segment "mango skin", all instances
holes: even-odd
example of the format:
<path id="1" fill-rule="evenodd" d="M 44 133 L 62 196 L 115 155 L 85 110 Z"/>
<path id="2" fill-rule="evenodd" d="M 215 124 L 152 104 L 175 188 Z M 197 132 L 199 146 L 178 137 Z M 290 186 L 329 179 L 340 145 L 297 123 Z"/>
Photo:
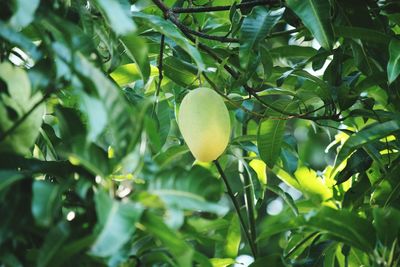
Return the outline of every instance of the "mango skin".
<path id="1" fill-rule="evenodd" d="M 178 125 L 184 139 L 194 157 L 198 160 L 204 162 L 209 162 L 217 159 L 224 151 L 228 144 L 231 130 L 229 113 L 221 96 L 212 89 L 201 87 L 191 91 L 183 98 L 178 115 Z"/>

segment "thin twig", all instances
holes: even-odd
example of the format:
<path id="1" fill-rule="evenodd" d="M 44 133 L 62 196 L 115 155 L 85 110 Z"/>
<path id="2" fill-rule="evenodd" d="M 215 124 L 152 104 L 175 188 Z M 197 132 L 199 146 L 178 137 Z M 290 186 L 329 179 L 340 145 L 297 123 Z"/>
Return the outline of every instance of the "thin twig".
<path id="1" fill-rule="evenodd" d="M 257 256 L 257 251 L 254 243 L 250 235 L 248 230 L 246 229 L 246 225 L 243 217 L 241 213 L 239 204 L 232 189 L 229 184 L 228 180 L 221 166 L 218 161 L 219 160 L 213 160 L 214 164 L 216 165 L 217 169 L 221 176 L 223 180 L 227 190 L 227 192 L 231 200 L 238 215 L 240 223 L 245 234 L 245 236 L 248 242 L 252 252 L 254 258 L 258 257 Z"/>
<path id="2" fill-rule="evenodd" d="M 200 7 L 190 7 L 186 8 L 178 7 L 172 8 L 173 13 L 200 13 L 204 12 L 221 11 L 228 11 L 233 7 L 230 5 L 228 6 L 220 6 Z M 248 8 L 256 6 L 265 5 L 280 4 L 281 1 L 277 0 L 258 0 L 256 1 L 251 1 L 238 4 L 236 6 L 237 9 Z"/>
<path id="3" fill-rule="evenodd" d="M 8 135 L 12 134 L 30 115 L 34 112 L 36 108 L 37 108 L 50 96 L 51 92 L 49 91 L 43 95 L 41 99 L 37 102 L 24 114 L 8 129 L 1 135 L 0 136 L 0 142 L 6 139 Z"/>
<path id="4" fill-rule="evenodd" d="M 159 94 L 161 89 L 161 85 L 163 78 L 163 60 L 165 41 L 165 35 L 161 35 L 160 46 L 159 56 L 158 61 L 158 76 L 159 78 L 158 83 L 156 88 L 155 97 L 156 97 L 152 112 L 152 115 L 154 115 L 156 111 L 158 103 Z"/>

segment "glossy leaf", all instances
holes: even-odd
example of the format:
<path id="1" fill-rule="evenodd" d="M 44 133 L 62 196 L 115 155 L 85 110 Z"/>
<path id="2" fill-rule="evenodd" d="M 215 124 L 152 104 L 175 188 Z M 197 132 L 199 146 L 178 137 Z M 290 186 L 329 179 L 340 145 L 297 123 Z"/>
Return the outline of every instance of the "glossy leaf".
<path id="1" fill-rule="evenodd" d="M 389 50 L 390 56 L 389 62 L 387 66 L 388 77 L 389 83 L 391 83 L 396 80 L 396 79 L 400 73 L 400 41 L 394 39 L 390 42 L 389 46 Z"/>
<path id="2" fill-rule="evenodd" d="M 148 57 L 148 50 L 146 42 L 140 37 L 135 35 L 135 34 L 131 34 L 121 38 L 121 41 L 127 51 L 127 55 L 138 65 L 142 79 L 146 82 L 148 79 L 150 75 L 150 65 Z"/>
<path id="3" fill-rule="evenodd" d="M 281 17 L 284 11 L 284 8 L 279 9 L 275 10 L 269 10 L 263 7 L 255 7 L 250 15 L 245 18 L 242 24 L 240 31 L 240 41 L 241 43 L 239 55 L 242 68 L 246 68 L 249 63 L 251 50 L 256 47 L 257 47 L 259 42 L 266 38 L 266 37 Z"/>
<path id="4" fill-rule="evenodd" d="M 300 18 L 303 22 L 305 26 L 309 29 L 321 46 L 328 50 L 332 49 L 334 36 L 332 26 L 330 20 L 330 8 L 329 1 L 321 0 L 288 0 L 287 3 L 288 7 L 292 9 Z"/>

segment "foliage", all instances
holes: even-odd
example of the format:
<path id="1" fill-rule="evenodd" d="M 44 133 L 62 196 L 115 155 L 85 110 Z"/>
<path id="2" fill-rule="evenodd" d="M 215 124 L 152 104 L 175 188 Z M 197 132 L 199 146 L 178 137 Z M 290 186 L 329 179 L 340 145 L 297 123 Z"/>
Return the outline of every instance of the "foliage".
<path id="1" fill-rule="evenodd" d="M 366 1 L 360 0 L 275 0 L 234 2 L 226 0 L 130 0 L 54 0 L 3 0 L 0 19 L 0 266 L 229 266 L 240 260 L 238 256 L 251 255 L 255 260 L 250 266 L 308 266 L 398 266 L 400 261 L 399 233 L 400 225 L 400 114 L 400 2 L 395 0 Z M 215 164 L 196 162 L 184 143 L 175 119 L 182 99 L 187 92 L 200 86 L 208 87 L 219 92 L 229 110 L 232 130 L 228 148 Z"/>

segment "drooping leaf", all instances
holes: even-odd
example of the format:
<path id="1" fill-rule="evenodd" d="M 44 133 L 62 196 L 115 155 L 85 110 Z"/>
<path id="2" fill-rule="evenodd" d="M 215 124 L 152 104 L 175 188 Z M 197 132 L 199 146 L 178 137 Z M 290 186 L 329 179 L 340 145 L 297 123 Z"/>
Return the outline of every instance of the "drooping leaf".
<path id="1" fill-rule="evenodd" d="M 388 63 L 387 68 L 389 83 L 391 83 L 396 80 L 400 73 L 400 41 L 396 39 L 394 39 L 390 42 L 389 46 L 389 50 L 390 58 Z"/>
<path id="2" fill-rule="evenodd" d="M 37 224 L 41 226 L 50 226 L 55 219 L 55 216 L 60 207 L 61 203 L 60 186 L 56 184 L 45 181 L 34 181 L 32 188 L 33 193 L 32 206 L 32 214 Z"/>
<path id="3" fill-rule="evenodd" d="M 35 12 L 39 6 L 40 2 L 39 0 L 26 1 L 22 0 L 16 0 L 14 4 L 17 8 L 16 12 L 12 16 L 9 21 L 10 26 L 15 30 L 19 30 L 30 24 L 34 18 L 35 14 Z"/>
<path id="4" fill-rule="evenodd" d="M 364 251 L 368 252 L 372 251 L 375 246 L 376 238 L 374 229 L 371 222 L 347 210 L 337 210 L 323 206 L 318 212 L 310 212 L 306 217 L 307 226 L 311 227 L 320 231 L 323 231 L 328 233 L 342 241 L 352 246 L 354 246 Z"/>
<path id="5" fill-rule="evenodd" d="M 124 35 L 132 32 L 136 30 L 136 26 L 132 19 L 129 16 L 129 11 L 130 6 L 127 0 L 122 0 L 116 1 L 108 0 L 96 0 L 96 2 L 104 13 L 115 33 L 119 35 Z"/>
<path id="6" fill-rule="evenodd" d="M 67 223 L 62 221 L 52 228 L 48 233 L 46 237 L 43 245 L 40 250 L 37 260 L 37 266 L 41 267 L 52 266 L 59 266 L 57 265 L 51 264 L 52 261 L 57 254 L 57 253 L 62 247 L 62 246 L 66 241 L 71 231 Z"/>
<path id="7" fill-rule="evenodd" d="M 265 119 L 264 118 L 261 122 L 258 129 L 257 144 L 261 159 L 272 169 L 280 155 L 280 152 L 286 125 L 285 115 L 271 110 L 267 110 L 266 115 L 272 116 Z M 292 101 L 276 100 L 272 105 L 276 107 L 285 112 L 289 112 L 293 111 L 296 106 L 296 103 Z"/>
<path id="8" fill-rule="evenodd" d="M 344 144 L 340 150 L 337 156 L 335 166 L 337 166 L 347 157 L 354 151 L 359 148 L 368 143 L 385 137 L 395 132 L 400 130 L 400 123 L 397 119 L 381 123 L 375 123 L 368 126 L 358 132 L 353 134 Z"/>
<path id="9" fill-rule="evenodd" d="M 240 30 L 240 43 L 241 43 L 239 55 L 242 68 L 246 68 L 249 63 L 251 50 L 257 46 L 259 42 L 266 38 L 266 37 L 279 20 L 283 14 L 284 8 L 279 9 L 275 10 L 269 10 L 264 7 L 256 7 L 252 10 L 251 14 L 244 19 L 242 26 Z"/>
<path id="10" fill-rule="evenodd" d="M 103 257 L 110 256 L 117 252 L 131 237 L 135 231 L 135 224 L 140 218 L 144 208 L 139 205 L 131 202 L 126 202 L 122 203 L 112 199 L 103 191 L 100 191 L 95 195 L 96 211 L 98 218 L 98 223 L 101 230 L 91 249 L 91 253 L 97 256 Z"/>
<path id="11" fill-rule="evenodd" d="M 192 57 L 196 64 L 199 70 L 200 71 L 204 70 L 204 63 L 200 54 L 198 50 L 193 46 L 189 42 L 177 29 L 170 21 L 163 20 L 161 17 L 153 15 L 146 14 L 139 12 L 133 12 L 132 14 L 134 18 L 139 19 L 141 23 L 145 23 L 146 25 L 159 32 L 163 34 L 167 37 L 171 39 L 186 52 Z"/>
<path id="12" fill-rule="evenodd" d="M 194 253 L 194 249 L 187 243 L 181 238 L 172 230 L 165 225 L 162 219 L 148 212 L 144 213 L 142 221 L 141 221 L 145 228 L 145 230 L 154 236 L 162 242 L 168 249 L 174 257 L 180 266 L 191 266 L 193 258 Z"/>
<path id="13" fill-rule="evenodd" d="M 146 42 L 140 37 L 135 34 L 131 34 L 120 38 L 126 50 L 127 55 L 138 65 L 142 79 L 146 82 L 150 75 L 150 65 L 148 55 L 148 50 Z"/>
<path id="14" fill-rule="evenodd" d="M 333 45 L 333 41 L 334 37 L 332 25 L 330 19 L 330 2 L 323 0 L 288 0 L 287 3 L 288 7 L 292 9 L 300 18 L 303 22 L 306 27 L 310 30 L 313 35 L 323 48 L 330 50 Z"/>
<path id="15" fill-rule="evenodd" d="M 188 173 L 182 170 L 177 170 L 167 173 L 163 176 L 150 182 L 148 190 L 150 193 L 158 196 L 168 205 L 172 207 L 184 210 L 199 211 L 205 211 L 223 215 L 228 211 L 228 207 L 219 204 L 210 200 L 217 199 L 222 189 L 221 184 L 215 177 L 211 176 L 210 172 L 203 168 L 195 165 Z"/>

